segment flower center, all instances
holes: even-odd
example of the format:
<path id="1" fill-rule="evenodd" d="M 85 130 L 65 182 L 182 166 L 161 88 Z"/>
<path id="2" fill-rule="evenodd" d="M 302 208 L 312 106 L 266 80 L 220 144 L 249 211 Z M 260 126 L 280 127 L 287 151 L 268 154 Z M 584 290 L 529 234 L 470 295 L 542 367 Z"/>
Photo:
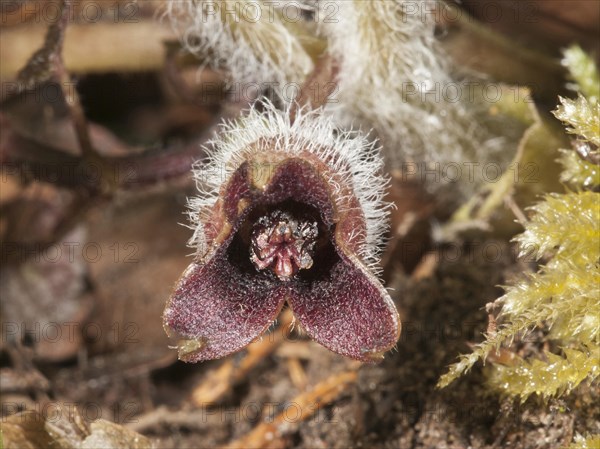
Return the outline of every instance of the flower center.
<path id="1" fill-rule="evenodd" d="M 287 212 L 279 210 L 275 210 L 259 218 L 253 227 L 251 237 L 251 250 L 250 259 L 258 270 L 269 268 L 282 280 L 287 281 L 300 270 L 310 268 L 313 264 L 314 250 L 318 235 L 318 225 L 316 221 L 307 219 L 298 219 Z"/>

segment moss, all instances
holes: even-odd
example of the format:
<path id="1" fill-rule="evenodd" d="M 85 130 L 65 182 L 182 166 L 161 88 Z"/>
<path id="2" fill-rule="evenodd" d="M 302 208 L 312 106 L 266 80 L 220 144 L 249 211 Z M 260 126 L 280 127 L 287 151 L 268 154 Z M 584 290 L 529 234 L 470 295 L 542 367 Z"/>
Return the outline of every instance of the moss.
<path id="1" fill-rule="evenodd" d="M 537 272 L 523 277 L 512 285 L 505 288 L 505 294 L 494 303 L 502 308 L 498 318 L 502 326 L 487 335 L 485 341 L 475 346 L 472 353 L 461 357 L 439 381 L 439 386 L 446 386 L 503 345 L 510 345 L 514 339 L 536 328 L 544 328 L 546 347 L 561 348 L 556 352 L 545 351 L 541 358 L 522 358 L 515 355 L 508 364 L 492 363 L 488 371 L 488 385 L 505 395 L 520 398 L 522 402 L 534 394 L 546 399 L 570 392 L 583 381 L 594 382 L 600 373 L 600 253 L 600 206 L 598 166 L 584 159 L 573 150 L 563 150 L 561 162 L 565 168 L 561 179 L 568 184 L 569 192 L 562 194 L 547 194 L 542 201 L 531 208 L 532 217 L 525 225 L 525 231 L 515 238 L 520 250 L 520 256 L 534 256 L 536 260 L 548 260 Z M 597 86 L 598 74 L 588 57 L 585 61 L 575 48 L 566 52 L 565 60 L 570 64 L 571 74 L 581 91 L 591 96 L 587 97 L 580 93 L 576 100 L 560 99 L 561 104 L 554 114 L 566 125 L 566 132 L 576 136 L 577 142 L 588 145 L 589 151 L 596 154 L 600 138 L 600 124 Z M 586 447 L 583 438 L 576 447 Z"/>
<path id="2" fill-rule="evenodd" d="M 554 113 L 556 117 L 567 125 L 567 132 L 581 137 L 585 141 L 592 142 L 596 147 L 600 145 L 600 105 L 597 101 L 589 100 L 580 94 L 578 98 L 574 100 L 560 97 L 560 105 Z"/>
<path id="3" fill-rule="evenodd" d="M 569 70 L 571 77 L 576 84 L 575 89 L 594 101 L 597 101 L 600 96 L 600 78 L 596 67 L 593 60 L 579 46 L 575 45 L 565 50 L 563 63 Z"/>
<path id="4" fill-rule="evenodd" d="M 560 178 L 560 181 L 571 186 L 580 186 L 586 189 L 590 189 L 597 185 L 600 185 L 600 167 L 595 164 L 584 160 L 572 150 L 562 150 L 562 153 L 558 161 L 563 165 L 563 171 Z"/>
<path id="5" fill-rule="evenodd" d="M 574 439 L 573 443 L 567 449 L 596 449 L 600 448 L 600 435 L 595 435 L 586 437 L 580 436 L 582 435 L 577 435 Z"/>
<path id="6" fill-rule="evenodd" d="M 536 359 L 530 361 L 521 359 L 513 366 L 495 364 L 490 371 L 488 381 L 492 387 L 509 395 L 520 397 L 522 402 L 533 393 L 546 398 L 558 396 L 575 388 L 584 380 L 594 380 L 600 373 L 597 360 L 597 356 L 600 346 L 591 345 L 580 350 L 564 348 L 564 357 L 548 352 L 546 353 L 547 361 Z"/>

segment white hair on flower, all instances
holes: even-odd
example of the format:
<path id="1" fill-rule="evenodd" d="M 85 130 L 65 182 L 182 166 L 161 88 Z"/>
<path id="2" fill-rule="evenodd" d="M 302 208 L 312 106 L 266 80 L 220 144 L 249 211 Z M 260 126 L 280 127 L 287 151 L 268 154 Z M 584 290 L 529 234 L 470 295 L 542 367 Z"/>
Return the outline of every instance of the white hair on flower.
<path id="1" fill-rule="evenodd" d="M 448 73 L 448 64 L 445 57 L 439 49 L 435 36 L 434 10 L 445 6 L 440 2 L 429 0 L 418 1 L 398 0 L 349 1 L 324 2 L 330 11 L 332 3 L 336 5 L 335 20 L 323 21 L 321 31 L 327 35 L 331 52 L 340 63 L 338 103 L 329 102 L 329 109 L 340 123 L 351 123 L 357 119 L 377 132 L 393 165 L 410 161 L 418 163 L 453 163 L 467 161 L 483 162 L 497 159 L 504 148 L 500 139 L 492 139 L 478 124 L 477 107 L 467 103 L 464 97 L 450 102 L 440 91 L 454 87 L 462 94 L 466 87 L 452 79 Z M 473 181 L 458 184 L 463 194 L 469 194 L 477 186 Z M 427 185 L 431 191 L 445 186 L 438 182 Z"/>
<path id="2" fill-rule="evenodd" d="M 222 186 L 236 169 L 251 155 L 269 152 L 276 152 L 293 155 L 308 151 L 327 163 L 353 191 L 359 202 L 365 218 L 366 230 L 365 243 L 359 254 L 363 261 L 372 269 L 376 269 L 379 255 L 385 242 L 383 235 L 387 228 L 387 220 L 391 204 L 383 201 L 389 180 L 383 173 L 383 161 L 380 155 L 380 148 L 359 131 L 338 131 L 329 117 L 322 114 L 322 110 L 298 109 L 294 121 L 290 119 L 289 108 L 281 111 L 268 101 L 263 101 L 252 107 L 247 114 L 236 120 L 223 123 L 216 137 L 205 147 L 209 160 L 195 164 L 194 174 L 201 195 L 189 200 L 189 214 L 195 231 L 189 245 L 198 248 L 204 248 L 204 222 L 209 219 L 211 209 L 217 200 Z"/>
<path id="3" fill-rule="evenodd" d="M 300 39 L 286 27 L 285 19 L 280 12 L 282 7 L 309 8 L 305 4 L 295 1 L 266 2 L 259 0 L 222 0 L 218 1 L 200 0 L 175 0 L 167 2 L 167 14 L 175 30 L 180 34 L 184 47 L 192 53 L 202 56 L 213 68 L 227 68 L 231 82 L 240 84 L 259 83 L 268 83 L 279 96 L 288 83 L 301 83 L 313 68 L 313 62 L 301 44 Z"/>

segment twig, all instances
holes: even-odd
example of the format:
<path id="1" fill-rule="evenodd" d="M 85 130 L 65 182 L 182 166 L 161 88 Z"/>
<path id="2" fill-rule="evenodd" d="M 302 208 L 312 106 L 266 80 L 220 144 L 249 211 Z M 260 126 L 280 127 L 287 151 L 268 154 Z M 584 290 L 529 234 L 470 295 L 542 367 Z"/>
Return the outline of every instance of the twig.
<path id="1" fill-rule="evenodd" d="M 299 414 L 294 420 L 295 425 L 307 419 L 323 407 L 337 400 L 357 379 L 357 372 L 353 370 L 336 374 L 321 382 L 308 392 L 302 393 L 291 400 Z M 283 411 L 270 422 L 263 422 L 243 437 L 228 444 L 224 449 L 252 449 L 264 448 L 272 444 L 277 440 L 290 433 L 294 430 L 296 426 L 290 425 L 287 414 Z"/>
<path id="2" fill-rule="evenodd" d="M 71 0 L 61 0 L 58 6 L 60 9 L 60 19 L 48 27 L 42 47 L 33 53 L 25 65 L 17 74 L 18 87 L 19 91 L 32 88 L 37 84 L 47 81 L 55 75 L 54 67 L 56 60 L 60 58 L 61 53 L 64 41 L 64 32 L 68 23 L 69 11 L 68 4 Z"/>
<path id="3" fill-rule="evenodd" d="M 280 315 L 280 325 L 275 331 L 259 340 L 249 345 L 243 358 L 237 363 L 231 358 L 223 362 L 221 366 L 215 370 L 210 372 L 202 382 L 193 390 L 191 398 L 193 404 L 200 407 L 204 407 L 212 405 L 224 397 L 234 386 L 242 381 L 251 370 L 263 360 L 276 350 L 289 334 L 293 317 L 291 312 L 288 308 Z"/>
<path id="4" fill-rule="evenodd" d="M 176 427 L 180 428 L 204 430 L 211 426 L 212 423 L 207 421 L 211 415 L 204 410 L 187 410 L 171 411 L 165 406 L 160 406 L 145 414 L 135 418 L 135 420 L 126 424 L 126 427 L 137 432 L 144 432 L 161 426 Z"/>
<path id="5" fill-rule="evenodd" d="M 524 213 L 520 207 L 515 202 L 512 193 L 511 195 L 507 195 L 504 199 L 505 204 L 509 207 L 521 225 L 525 226 L 529 221 Z"/>
<path id="6" fill-rule="evenodd" d="M 95 158 L 97 154 L 93 149 L 86 117 L 82 108 L 79 95 L 74 86 L 71 88 L 67 87 L 71 84 L 70 76 L 66 70 L 62 59 L 62 55 L 57 55 L 55 63 L 55 72 L 71 117 L 77 138 L 83 157 L 89 159 Z"/>
<path id="7" fill-rule="evenodd" d="M 292 357 L 287 360 L 287 366 L 291 380 L 294 385 L 299 391 L 303 391 L 306 387 L 308 383 L 306 373 L 299 360 L 297 357 Z"/>
<path id="8" fill-rule="evenodd" d="M 70 89 L 71 82 L 69 74 L 65 67 L 62 52 L 72 4 L 72 0 L 63 0 L 59 3 L 60 13 L 60 19 L 56 22 L 49 26 L 43 46 L 32 55 L 25 66 L 21 69 L 18 75 L 19 85 L 19 90 L 33 88 L 37 84 L 53 79 L 57 81 L 64 96 L 84 160 L 90 163 L 101 163 L 102 161 L 93 149 L 85 115 L 77 92 L 73 85 Z"/>
<path id="9" fill-rule="evenodd" d="M 84 159 L 95 159 L 96 153 L 92 147 L 87 121 L 82 107 L 78 93 L 74 86 L 70 88 L 67 87 L 72 83 L 69 74 L 65 67 L 63 57 L 63 51 L 65 35 L 68 23 L 72 0 L 63 0 L 61 14 L 61 18 L 54 27 L 56 26 L 58 35 L 55 49 L 50 59 L 54 75 L 57 79 L 69 110 L 75 131 L 79 144 Z"/>
<path id="10" fill-rule="evenodd" d="M 435 251 L 427 251 L 423 256 L 413 271 L 410 278 L 414 281 L 419 281 L 431 277 L 434 273 L 438 265 L 440 258 L 440 254 Z"/>
<path id="11" fill-rule="evenodd" d="M 306 341 L 294 340 L 292 341 L 284 342 L 277 348 L 276 352 L 276 356 L 282 358 L 286 359 L 291 358 L 295 358 L 301 360 L 310 360 L 313 356 L 313 349 L 312 347 L 315 343 L 312 341 Z"/>
<path id="12" fill-rule="evenodd" d="M 56 147 L 38 142 L 21 135 L 11 127 L 10 122 L 0 115 L 2 125 L 3 139 L 0 145 L 0 162 L 12 168 L 22 170 L 38 181 L 49 182 L 57 186 L 86 191 L 93 195 L 100 194 L 103 184 L 108 183 L 114 187 L 127 190 L 150 185 L 181 176 L 190 172 L 192 164 L 204 155 L 202 146 L 210 136 L 210 132 L 205 133 L 202 137 L 184 146 L 148 151 L 129 156 L 102 156 L 103 163 L 101 167 L 95 166 L 93 162 L 88 165 L 95 169 L 92 173 L 99 172 L 100 176 L 91 176 L 85 169 L 85 162 L 81 157 L 72 155 Z"/>
<path id="13" fill-rule="evenodd" d="M 305 82 L 302 86 L 290 110 L 290 117 L 293 122 L 297 114 L 298 110 L 304 107 L 308 107 L 311 109 L 316 109 L 326 104 L 331 94 L 335 92 L 337 88 L 337 82 L 336 80 L 339 69 L 338 65 L 332 57 L 327 54 L 319 58 L 312 73 L 307 78 Z"/>
<path id="14" fill-rule="evenodd" d="M 50 387 L 49 381 L 35 368 L 30 368 L 27 370 L 17 370 L 9 368 L 0 368 L 0 383 L 2 387 L 3 394 L 16 393 L 26 393 L 31 390 L 47 392 Z"/>
<path id="15" fill-rule="evenodd" d="M 142 18 L 131 23 L 118 22 L 73 23 L 69 25 L 69 32 L 65 39 L 63 54 L 67 70 L 73 74 L 105 73 L 110 72 L 128 73 L 158 70 L 164 66 L 164 41 L 176 41 L 176 37 L 167 23 L 160 23 L 152 18 Z M 2 59 L 0 66 L 0 81 L 6 84 L 0 94 L 0 98 L 4 99 L 17 93 L 14 89 L 10 89 L 16 78 L 19 70 L 27 61 L 27 56 L 35 52 L 44 38 L 45 27 L 42 21 L 35 20 L 26 26 L 7 28 L 3 27 L 0 42 L 0 52 Z M 187 65 L 197 65 L 197 61 L 191 60 Z"/>

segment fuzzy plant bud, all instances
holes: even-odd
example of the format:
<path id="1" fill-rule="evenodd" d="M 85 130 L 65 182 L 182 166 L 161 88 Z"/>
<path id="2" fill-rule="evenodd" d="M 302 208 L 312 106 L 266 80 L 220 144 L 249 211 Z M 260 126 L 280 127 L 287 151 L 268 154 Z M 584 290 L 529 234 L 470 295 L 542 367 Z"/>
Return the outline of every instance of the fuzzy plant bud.
<path id="1" fill-rule="evenodd" d="M 335 20 L 324 21 L 321 27 L 329 42 L 329 50 L 339 63 L 338 86 L 335 103 L 330 103 L 330 110 L 340 124 L 359 123 L 374 130 L 382 141 L 391 167 L 413 172 L 429 191 L 434 192 L 445 199 L 449 195 L 463 199 L 473 193 L 484 181 L 478 172 L 476 178 L 440 176 L 440 169 L 464 162 L 482 164 L 492 161 L 508 164 L 506 147 L 502 139 L 491 136 L 488 130 L 478 124 L 490 105 L 474 102 L 472 86 L 455 81 L 451 76 L 448 58 L 439 47 L 435 34 L 435 7 L 444 8 L 444 3 L 432 0 L 415 1 L 409 0 L 342 0 L 323 3 L 323 15 L 335 4 L 336 8 Z M 455 184 L 450 191 L 446 187 L 451 181 Z"/>
<path id="2" fill-rule="evenodd" d="M 396 344 L 401 328 L 395 305 L 375 274 L 389 207 L 382 199 L 388 181 L 383 175 L 379 150 L 366 137 L 354 132 L 338 132 L 320 111 L 298 111 L 292 122 L 288 111 L 278 111 L 269 103 L 261 103 L 238 121 L 225 124 L 208 149 L 210 160 L 197 166 L 195 174 L 202 195 L 190 201 L 194 234 L 190 242 L 197 250 L 195 259 L 180 279 L 164 310 L 164 325 L 168 334 L 178 339 L 179 355 L 182 360 L 193 362 L 219 358 L 240 350 L 259 336 L 271 325 L 286 302 L 307 334 L 322 345 L 339 354 L 363 361 L 377 361 Z"/>
<path id="3" fill-rule="evenodd" d="M 290 83 L 301 83 L 313 68 L 313 60 L 305 48 L 306 41 L 315 39 L 307 36 L 303 27 L 304 22 L 300 20 L 301 12 L 307 6 L 297 1 L 287 1 L 273 2 L 257 0 L 179 0 L 167 2 L 167 14 L 172 25 L 181 37 L 183 47 L 202 58 L 206 64 L 218 69 L 227 69 L 233 88 L 245 88 L 252 85 L 270 88 L 284 100 L 288 97 L 283 93 Z M 297 20 L 291 21 L 285 14 L 291 15 Z M 291 9 L 297 9 L 296 14 L 290 13 Z"/>

